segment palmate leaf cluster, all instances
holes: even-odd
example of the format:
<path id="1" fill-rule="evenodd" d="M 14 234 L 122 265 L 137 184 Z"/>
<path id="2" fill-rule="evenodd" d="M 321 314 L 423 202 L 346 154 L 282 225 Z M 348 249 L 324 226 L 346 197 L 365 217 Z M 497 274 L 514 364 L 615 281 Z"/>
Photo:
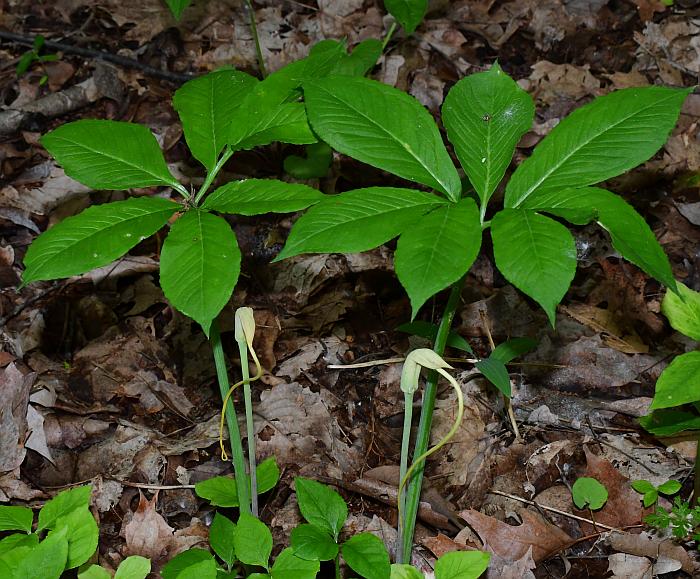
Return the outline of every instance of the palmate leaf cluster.
<path id="1" fill-rule="evenodd" d="M 311 129 L 336 150 L 434 191 L 380 186 L 356 190 L 325 198 L 297 221 L 278 259 L 309 252 L 357 252 L 371 249 L 398 236 L 395 263 L 396 274 L 410 296 L 414 316 L 429 297 L 460 279 L 469 269 L 480 250 L 484 230 L 490 227 L 496 265 L 508 280 L 540 304 L 554 324 L 555 309 L 569 287 L 576 269 L 575 239 L 561 221 L 580 226 L 594 221 L 609 232 L 616 251 L 673 290 L 677 289 L 668 260 L 644 219 L 623 199 L 604 189 L 590 186 L 618 175 L 648 159 L 662 146 L 674 125 L 688 90 L 659 87 L 624 89 L 599 98 L 566 117 L 516 170 L 505 186 L 503 208 L 487 220 L 489 202 L 503 179 L 519 139 L 531 126 L 535 110 L 531 98 L 495 64 L 490 70 L 464 78 L 451 89 L 441 110 L 444 126 L 474 192 L 465 191 L 433 118 L 415 99 L 398 90 L 369 79 L 331 77 L 308 81 L 303 86 Z"/>
<path id="2" fill-rule="evenodd" d="M 58 224 L 36 239 L 25 256 L 24 283 L 73 276 L 110 263 L 171 222 L 160 256 L 160 282 L 165 295 L 178 310 L 200 323 L 207 335 L 212 322 L 230 298 L 240 273 L 241 254 L 234 232 L 221 214 L 255 215 L 303 210 L 324 198 L 320 192 L 307 186 L 271 179 L 251 179 L 227 183 L 206 196 L 206 187 L 196 193 L 187 190 L 170 172 L 154 135 L 142 125 L 101 120 L 83 120 L 64 125 L 42 137 L 42 143 L 71 177 L 93 188 L 118 190 L 162 186 L 172 187 L 186 199 L 183 204 L 157 196 L 134 197 L 93 207 Z M 300 93 L 303 82 L 333 73 L 364 74 L 379 56 L 370 41 L 348 55 L 342 42 L 325 41 L 314 46 L 307 58 L 294 62 L 262 81 L 234 69 L 222 69 L 188 82 L 175 93 L 174 104 L 182 122 L 185 137 L 194 157 L 205 167 L 210 183 L 232 153 L 278 141 L 300 145 L 319 141 L 309 126 Z"/>

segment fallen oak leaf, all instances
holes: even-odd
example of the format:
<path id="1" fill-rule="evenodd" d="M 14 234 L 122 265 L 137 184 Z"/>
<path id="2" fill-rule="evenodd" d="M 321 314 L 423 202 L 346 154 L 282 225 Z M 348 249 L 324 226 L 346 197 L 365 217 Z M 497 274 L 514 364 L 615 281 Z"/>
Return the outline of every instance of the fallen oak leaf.
<path id="1" fill-rule="evenodd" d="M 512 562 L 520 560 L 532 548 L 532 557 L 535 562 L 539 562 L 551 554 L 571 543 L 572 539 L 567 533 L 547 522 L 538 515 L 524 509 L 517 511 L 524 521 L 521 525 L 513 526 L 481 513 L 472 509 L 460 512 L 461 517 L 471 526 L 493 553 L 506 560 Z"/>
<path id="2" fill-rule="evenodd" d="M 616 532 L 611 534 L 608 539 L 611 547 L 616 551 L 641 557 L 649 557 L 653 558 L 662 557 L 678 561 L 685 572 L 693 577 L 697 570 L 696 564 L 685 549 L 671 539 L 662 537 L 644 531 L 639 534 L 620 533 Z"/>
<path id="3" fill-rule="evenodd" d="M 172 542 L 174 529 L 168 525 L 164 518 L 155 510 L 158 497 L 158 491 L 150 501 L 139 491 L 140 498 L 138 506 L 131 519 L 123 528 L 126 545 L 126 555 L 139 555 L 156 561 L 164 556 Z"/>

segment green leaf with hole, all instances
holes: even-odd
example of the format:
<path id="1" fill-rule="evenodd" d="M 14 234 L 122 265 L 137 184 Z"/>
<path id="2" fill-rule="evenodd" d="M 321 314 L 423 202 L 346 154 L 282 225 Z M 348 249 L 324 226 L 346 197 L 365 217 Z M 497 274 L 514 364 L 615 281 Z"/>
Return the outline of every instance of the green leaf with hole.
<path id="1" fill-rule="evenodd" d="M 34 281 L 55 279 L 78 275 L 110 263 L 119 258 L 140 242 L 160 229 L 181 206 L 171 201 L 153 197 L 142 197 L 89 207 L 78 215 L 66 219 L 49 229 L 35 240 L 27 251 L 24 262 L 23 282 L 27 284 Z"/>
<path id="2" fill-rule="evenodd" d="M 249 216 L 270 213 L 288 213 L 305 209 L 323 200 L 326 196 L 319 191 L 305 185 L 285 182 L 273 179 L 248 179 L 239 181 L 234 181 L 220 187 L 209 195 L 202 206 L 203 208 L 231 214 L 237 214 Z"/>
<path id="3" fill-rule="evenodd" d="M 671 292 L 667 292 L 662 302 L 662 312 L 668 318 L 669 322 L 674 329 L 695 340 L 700 341 L 700 293 L 689 288 L 683 283 L 677 282 L 678 294 Z"/>
<path id="4" fill-rule="evenodd" d="M 178 186 L 178 181 L 168 170 L 160 148 L 154 136 L 145 126 L 131 123 L 103 120 L 91 120 L 87 119 L 65 124 L 41 137 L 41 143 L 64 169 L 67 175 L 94 189 L 123 189 L 163 185 Z"/>
<path id="5" fill-rule="evenodd" d="M 236 560 L 234 542 L 234 538 L 236 531 L 236 525 L 229 519 L 217 511 L 210 527 L 209 540 L 212 549 L 230 568 Z"/>
<path id="6" fill-rule="evenodd" d="M 174 307 L 200 324 L 207 335 L 212 321 L 219 314 L 230 298 L 240 273 L 241 253 L 234 233 L 224 219 L 201 210 L 193 209 L 181 216 L 173 225 L 163 245 L 160 263 L 160 281 L 163 292 Z"/>
<path id="7" fill-rule="evenodd" d="M 245 97 L 259 81 L 253 77 L 238 70 L 229 68 L 215 71 L 189 81 L 176 91 L 173 98 L 173 104 L 181 119 L 186 140 L 193 156 L 203 164 L 209 172 L 213 169 L 221 152 L 226 144 L 232 120 Z"/>
<path id="8" fill-rule="evenodd" d="M 336 150 L 351 157 L 409 180 L 421 183 L 444 193 L 453 201 L 457 201 L 461 193 L 461 181 L 444 145 L 439 131 L 431 115 L 416 99 L 397 89 L 367 78 L 330 77 L 304 83 L 304 91 L 309 120 L 315 132 Z"/>
<path id="9" fill-rule="evenodd" d="M 305 520 L 315 526 L 329 533 L 333 538 L 337 539 L 348 515 L 347 505 L 341 496 L 330 488 L 313 480 L 301 477 L 295 477 L 295 490 L 300 511 Z"/>
<path id="10" fill-rule="evenodd" d="M 572 494 L 573 500 L 577 508 L 582 509 L 587 507 L 593 510 L 597 510 L 603 507 L 608 499 L 608 491 L 600 482 L 593 478 L 589 477 L 582 477 L 577 479 L 572 487 Z"/>
<path id="11" fill-rule="evenodd" d="M 489 564 L 491 556 L 489 553 L 478 551 L 454 551 L 445 554 L 439 558 L 435 565 L 435 579 L 478 579 L 486 570 Z"/>
<path id="12" fill-rule="evenodd" d="M 239 560 L 244 564 L 261 566 L 267 569 L 269 560 L 272 550 L 272 536 L 270 531 L 266 525 L 251 515 L 242 512 L 236 526 L 236 532 L 233 537 L 235 552 Z"/>
<path id="13" fill-rule="evenodd" d="M 495 63 L 488 71 L 470 75 L 456 83 L 446 97 L 442 110 L 442 118 L 456 153 L 483 206 L 487 204 L 491 196 L 502 179 L 511 161 L 516 145 L 525 132 L 531 128 L 534 115 L 534 104 L 531 97 L 524 91 Z"/>
<path id="14" fill-rule="evenodd" d="M 551 219 L 528 210 L 514 209 L 505 209 L 493 216 L 491 228 L 495 260 L 498 268 L 506 279 L 540 304 L 547 314 L 552 325 L 554 325 L 556 308 L 568 289 L 576 271 L 576 250 L 575 241 L 566 227 Z"/>
<path id="15" fill-rule="evenodd" d="M 0 505 L 0 531 L 20 530 L 27 533 L 31 532 L 33 517 L 33 511 L 27 507 Z"/>
<path id="16" fill-rule="evenodd" d="M 407 34 L 412 34 L 424 18 L 426 12 L 428 7 L 428 0 L 384 0 L 385 8 L 400 24 Z"/>
<path id="17" fill-rule="evenodd" d="M 315 525 L 309 524 L 301 524 L 292 530 L 290 542 L 296 556 L 306 560 L 326 561 L 334 559 L 338 552 L 338 546 L 334 539 L 327 531 Z"/>
<path id="18" fill-rule="evenodd" d="M 692 89 L 676 89 L 654 86 L 619 90 L 598 98 L 586 105 L 577 109 L 559 123 L 537 146 L 530 157 L 518 167 L 506 187 L 505 207 L 519 207 L 534 193 L 547 193 L 574 187 L 584 187 L 617 176 L 647 160 L 665 143 L 678 118 L 683 101 Z"/>
<path id="19" fill-rule="evenodd" d="M 472 198 L 466 198 L 457 203 L 448 204 L 438 208 L 424 216 L 400 235 L 395 254 L 395 272 L 410 298 L 413 318 L 428 299 L 458 280 L 468 271 L 479 253 L 482 235 L 478 208 Z"/>
<path id="20" fill-rule="evenodd" d="M 546 212 L 566 219 L 573 223 L 581 225 L 594 220 L 610 234 L 613 246 L 624 258 L 638 266 L 649 275 L 675 291 L 676 285 L 668 258 L 652 231 L 641 215 L 621 197 L 601 188 L 589 187 L 578 189 L 570 189 L 533 194 L 523 204 L 523 208 Z"/>
<path id="21" fill-rule="evenodd" d="M 424 213 L 445 204 L 439 197 L 418 190 L 384 187 L 373 187 L 345 192 L 339 195 L 329 196 L 314 206 L 297 221 L 291 231 L 284 248 L 275 261 L 303 253 L 352 253 L 365 251 L 378 246 L 397 236 L 418 221 Z"/>
<path id="22" fill-rule="evenodd" d="M 700 401 L 700 351 L 694 351 L 677 356 L 662 373 L 657 381 L 655 394 L 650 409 L 654 410 L 678 406 L 689 403 Z"/>
<path id="23" fill-rule="evenodd" d="M 341 550 L 343 558 L 351 569 L 366 579 L 390 579 L 391 567 L 388 553 L 384 544 L 379 538 L 369 532 L 365 532 L 354 535 L 342 545 Z"/>

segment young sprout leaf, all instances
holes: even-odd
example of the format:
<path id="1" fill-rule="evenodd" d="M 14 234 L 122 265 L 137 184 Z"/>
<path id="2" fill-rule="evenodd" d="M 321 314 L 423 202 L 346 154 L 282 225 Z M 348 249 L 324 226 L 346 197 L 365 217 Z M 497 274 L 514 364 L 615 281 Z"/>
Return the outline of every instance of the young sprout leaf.
<path id="1" fill-rule="evenodd" d="M 180 579 L 184 577 L 191 579 L 205 579 L 216 578 L 217 574 L 217 567 L 215 558 L 209 551 L 197 548 L 192 548 L 177 555 L 169 561 L 161 570 L 161 575 L 162 579 Z M 199 573 L 199 575 L 194 575 L 194 573 Z"/>
<path id="2" fill-rule="evenodd" d="M 506 367 L 503 361 L 496 357 L 492 353 L 491 357 L 480 360 L 475 363 L 476 368 L 500 391 L 507 397 L 510 398 L 512 394 L 510 378 Z"/>
<path id="3" fill-rule="evenodd" d="M 428 0 L 384 0 L 385 8 L 400 24 L 407 34 L 412 34 L 424 18 L 426 12 L 428 7 Z"/>
<path id="4" fill-rule="evenodd" d="M 456 153 L 479 197 L 484 208 L 509 166 L 516 146 L 522 135 L 531 128 L 534 115 L 534 105 L 531 97 L 524 91 L 495 63 L 488 71 L 474 74 L 459 81 L 449 92 L 442 107 L 443 121 Z"/>
<path id="5" fill-rule="evenodd" d="M 649 226 L 640 214 L 621 197 L 601 188 L 588 187 L 579 189 L 567 189 L 562 191 L 538 192 L 530 196 L 523 204 L 523 208 L 546 212 L 563 218 L 580 225 L 594 220 L 610 234 L 613 246 L 626 259 L 639 267 L 648 274 L 675 291 L 676 285 L 668 258 Z"/>
<path id="6" fill-rule="evenodd" d="M 33 511 L 26 507 L 1 505 L 0 508 L 0 531 L 20 530 L 30 534 L 33 520 Z"/>
<path id="7" fill-rule="evenodd" d="M 465 198 L 458 202 L 440 207 L 425 216 L 401 234 L 395 254 L 395 272 L 410 298 L 412 307 L 412 317 L 415 317 L 425 301 L 461 278 L 469 269 L 478 255 L 482 236 L 478 209 L 473 199 Z"/>
<path id="8" fill-rule="evenodd" d="M 311 524 L 301 524 L 291 531 L 291 546 L 296 556 L 306 560 L 326 561 L 334 559 L 338 552 L 338 545 L 330 534 L 325 530 Z"/>
<path id="9" fill-rule="evenodd" d="M 672 327 L 677 331 L 697 341 L 700 341 L 700 293 L 689 288 L 682 283 L 677 282 L 679 293 L 667 292 L 662 303 L 662 312 L 668 319 Z"/>
<path id="10" fill-rule="evenodd" d="M 554 325 L 556 308 L 568 289 L 575 273 L 576 265 L 576 248 L 574 239 L 566 227 L 551 219 L 527 210 L 515 209 L 505 209 L 495 215 L 492 221 L 492 236 L 495 260 L 498 268 L 509 281 L 540 304 L 547 314 L 552 325 Z"/>
<path id="11" fill-rule="evenodd" d="M 329 196 L 306 212 L 294 225 L 284 248 L 275 261 L 303 253 L 354 253 L 372 249 L 392 239 L 417 222 L 424 213 L 445 204 L 438 196 L 416 190 L 386 187 L 373 187 L 345 192 L 339 195 Z"/>
<path id="12" fill-rule="evenodd" d="M 692 351 L 676 357 L 662 373 L 657 381 L 655 394 L 650 409 L 654 410 L 678 406 L 700 400 L 700 351 Z"/>
<path id="13" fill-rule="evenodd" d="M 250 216 L 268 213 L 287 213 L 302 210 L 323 200 L 326 196 L 319 191 L 305 185 L 289 183 L 273 179 L 248 179 L 240 181 L 234 181 L 220 187 L 207 196 L 202 208 L 226 213 Z"/>
<path id="14" fill-rule="evenodd" d="M 576 480 L 572 488 L 572 494 L 573 500 L 577 508 L 581 509 L 588 507 L 592 510 L 597 510 L 603 507 L 607 501 L 608 497 L 608 491 L 600 482 L 593 478 L 587 477 L 583 477 Z"/>
<path id="15" fill-rule="evenodd" d="M 478 579 L 488 567 L 491 556 L 489 553 L 478 551 L 454 551 L 445 554 L 439 558 L 435 565 L 435 579 Z"/>
<path id="16" fill-rule="evenodd" d="M 286 548 L 277 557 L 272 567 L 270 575 L 274 579 L 315 579 L 320 569 L 320 564 L 318 560 L 305 560 L 297 556 L 294 552 L 292 548 Z"/>
<path id="17" fill-rule="evenodd" d="M 154 136 L 145 126 L 131 123 L 103 120 L 93 120 L 87 119 L 65 124 L 41 137 L 42 144 L 64 169 L 67 175 L 94 189 L 124 189 L 162 185 L 179 186 L 178 182 L 168 169 L 159 146 Z"/>
<path id="18" fill-rule="evenodd" d="M 233 540 L 236 554 L 239 560 L 244 564 L 261 566 L 267 569 L 270 555 L 271 555 L 273 542 L 271 533 L 266 525 L 251 515 L 242 513 L 239 518 Z"/>
<path id="19" fill-rule="evenodd" d="M 342 545 L 341 550 L 343 558 L 351 569 L 366 579 L 390 579 L 391 567 L 389 556 L 385 546 L 381 539 L 370 533 L 364 532 L 353 536 Z"/>
<path id="20" fill-rule="evenodd" d="M 217 511 L 215 515 L 210 528 L 209 537 L 210 544 L 214 552 L 230 567 L 236 560 L 234 542 L 234 538 L 236 531 L 236 525 L 229 519 Z"/>
<path id="21" fill-rule="evenodd" d="M 163 292 L 175 308 L 199 323 L 207 336 L 212 321 L 221 311 L 231 297 L 240 272 L 241 255 L 235 235 L 225 220 L 201 210 L 190 210 L 174 223 L 163 245 L 160 266 L 160 279 Z"/>
<path id="22" fill-rule="evenodd" d="M 78 215 L 67 218 L 40 235 L 27 250 L 23 280 L 25 284 L 40 280 L 47 280 L 77 275 L 108 264 L 119 258 L 144 239 L 159 230 L 180 207 L 177 203 L 164 199 L 152 197 L 141 197 L 95 206 L 91 206 Z"/>
<path id="23" fill-rule="evenodd" d="M 176 91 L 172 102 L 181 119 L 187 143 L 194 157 L 202 163 L 209 172 L 213 169 L 221 152 L 226 144 L 229 128 L 236 111 L 245 97 L 259 81 L 253 77 L 236 69 L 222 69 L 191 80 Z"/>
<path id="24" fill-rule="evenodd" d="M 440 133 L 431 115 L 416 99 L 399 90 L 376 81 L 363 78 L 331 77 L 304 83 L 304 90 L 309 120 L 315 132 L 336 150 L 368 164 L 393 173 L 406 179 L 420 183 L 443 192 L 451 201 L 457 201 L 461 193 L 461 181 L 442 141 Z"/>
<path id="25" fill-rule="evenodd" d="M 328 487 L 313 480 L 300 477 L 296 477 L 295 482 L 295 487 L 299 508 L 305 520 L 315 526 L 328 532 L 336 541 L 348 515 L 347 505 L 340 495 Z"/>
<path id="26" fill-rule="evenodd" d="M 621 174 L 647 160 L 664 144 L 676 123 L 683 102 L 692 89 L 676 89 L 654 86 L 619 90 L 598 98 L 586 105 L 577 109 L 557 125 L 537 146 L 530 157 L 518 167 L 506 187 L 505 206 L 511 208 L 520 207 L 529 195 L 591 185 Z"/>
<path id="27" fill-rule="evenodd" d="M 128 557 L 121 562 L 115 574 L 114 579 L 145 579 L 151 571 L 151 561 L 145 557 L 133 555 Z"/>

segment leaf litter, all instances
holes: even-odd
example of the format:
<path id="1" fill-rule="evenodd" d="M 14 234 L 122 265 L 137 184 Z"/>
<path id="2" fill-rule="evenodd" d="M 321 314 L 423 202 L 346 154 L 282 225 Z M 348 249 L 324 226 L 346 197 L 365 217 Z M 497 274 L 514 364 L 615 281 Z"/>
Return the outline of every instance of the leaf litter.
<path id="1" fill-rule="evenodd" d="M 683 480 L 690 463 L 682 454 L 643 434 L 634 419 L 645 412 L 654 382 L 670 357 L 689 346 L 675 338 L 659 315 L 660 287 L 621 263 L 605 238 L 584 228 L 577 231 L 581 269 L 551 331 L 540 311 L 497 276 L 488 260 L 480 260 L 463 293 L 456 330 L 482 355 L 489 353 L 483 314 L 497 342 L 524 335 L 538 340 L 538 348 L 511 370 L 515 409 L 523 440 L 513 440 L 501 399 L 468 371 L 461 375 L 468 416 L 450 445 L 428 462 L 427 507 L 460 525 L 442 530 L 422 518 L 418 534 L 426 548 L 415 556 L 424 569 L 446 549 L 485 548 L 495 554 L 487 577 L 595 576 L 650 577 L 662 573 L 698 573 L 693 554 L 671 540 L 639 529 L 596 532 L 594 522 L 618 529 L 639 524 L 644 513 L 630 480 Z M 1 381 L 6 402 L 0 414 L 0 500 L 29 501 L 51 495 L 57 487 L 92 478 L 106 547 L 100 558 L 113 569 L 125 555 L 139 553 L 163 561 L 189 546 L 205 543 L 207 513 L 187 488 L 140 493 L 131 484 L 187 485 L 228 470 L 216 453 L 218 401 L 207 343 L 194 327 L 166 304 L 154 273 L 159 246 L 143 243 L 129 258 L 68 282 L 38 284 L 15 292 L 25 250 L 35 233 L 89 205 L 110 199 L 105 193 L 90 193 L 44 157 L 36 138 L 53 124 L 36 115 L 0 145 L 0 250 Z M 285 472 L 281 488 L 297 473 L 359 484 L 343 492 L 352 505 L 351 527 L 374 532 L 390 545 L 395 512 L 381 497 L 396 462 L 400 424 L 397 364 L 339 371 L 326 366 L 404 356 L 411 341 L 394 329 L 409 317 L 408 303 L 391 272 L 391 252 L 385 248 L 359 255 L 312 255 L 266 265 L 288 228 L 251 220 L 248 258 L 255 274 L 241 283 L 231 305 L 252 305 L 258 322 L 264 385 L 255 393 L 259 458 L 275 455 Z M 535 125 L 519 145 L 519 155 L 534 145 L 575 107 L 613 89 L 659 83 L 678 85 L 697 83 L 700 49 L 697 15 L 655 1 L 432 2 L 426 22 L 414 37 L 399 36 L 377 68 L 377 78 L 410 92 L 435 113 L 451 83 L 497 59 L 538 102 Z M 38 5 L 20 0 L 0 16 L 2 28 L 51 34 L 69 28 L 82 39 L 101 38 L 101 48 L 179 73 L 201 73 L 225 64 L 256 72 L 255 51 L 242 2 L 196 2 L 177 25 L 160 3 L 68 0 Z M 615 185 L 650 219 L 670 256 L 676 277 L 697 280 L 697 189 L 687 185 L 700 168 L 697 95 L 691 95 L 663 152 Z M 366 0 L 324 1 L 316 3 L 254 2 L 265 58 L 272 71 L 305 54 L 313 41 L 346 37 L 349 45 L 380 36 L 385 27 L 381 3 Z M 124 92 L 100 89 L 69 116 L 130 119 L 148 124 L 163 142 L 171 169 L 182 176 L 197 174 L 180 146 L 181 130 L 168 103 L 174 88 L 135 68 L 115 71 Z M 26 104 L 99 75 L 97 64 L 67 55 L 48 70 L 48 88 L 39 88 L 36 70 L 24 79 L 2 78 L 4 106 Z M 331 176 L 316 183 L 329 192 L 376 183 L 380 175 L 347 159 L 336 159 Z M 609 489 L 609 503 L 594 514 L 574 509 L 569 490 L 578 475 L 597 478 Z M 286 537 L 296 509 L 293 494 L 272 492 L 279 508 L 270 514 L 279 537 Z M 234 169 L 244 175 L 268 174 L 265 153 L 245 156 Z M 449 392 L 437 402 L 435 437 L 450 426 L 454 403 Z M 18 47 L 2 44 L 2 57 L 17 58 Z M 230 356 L 234 373 L 240 361 Z"/>

